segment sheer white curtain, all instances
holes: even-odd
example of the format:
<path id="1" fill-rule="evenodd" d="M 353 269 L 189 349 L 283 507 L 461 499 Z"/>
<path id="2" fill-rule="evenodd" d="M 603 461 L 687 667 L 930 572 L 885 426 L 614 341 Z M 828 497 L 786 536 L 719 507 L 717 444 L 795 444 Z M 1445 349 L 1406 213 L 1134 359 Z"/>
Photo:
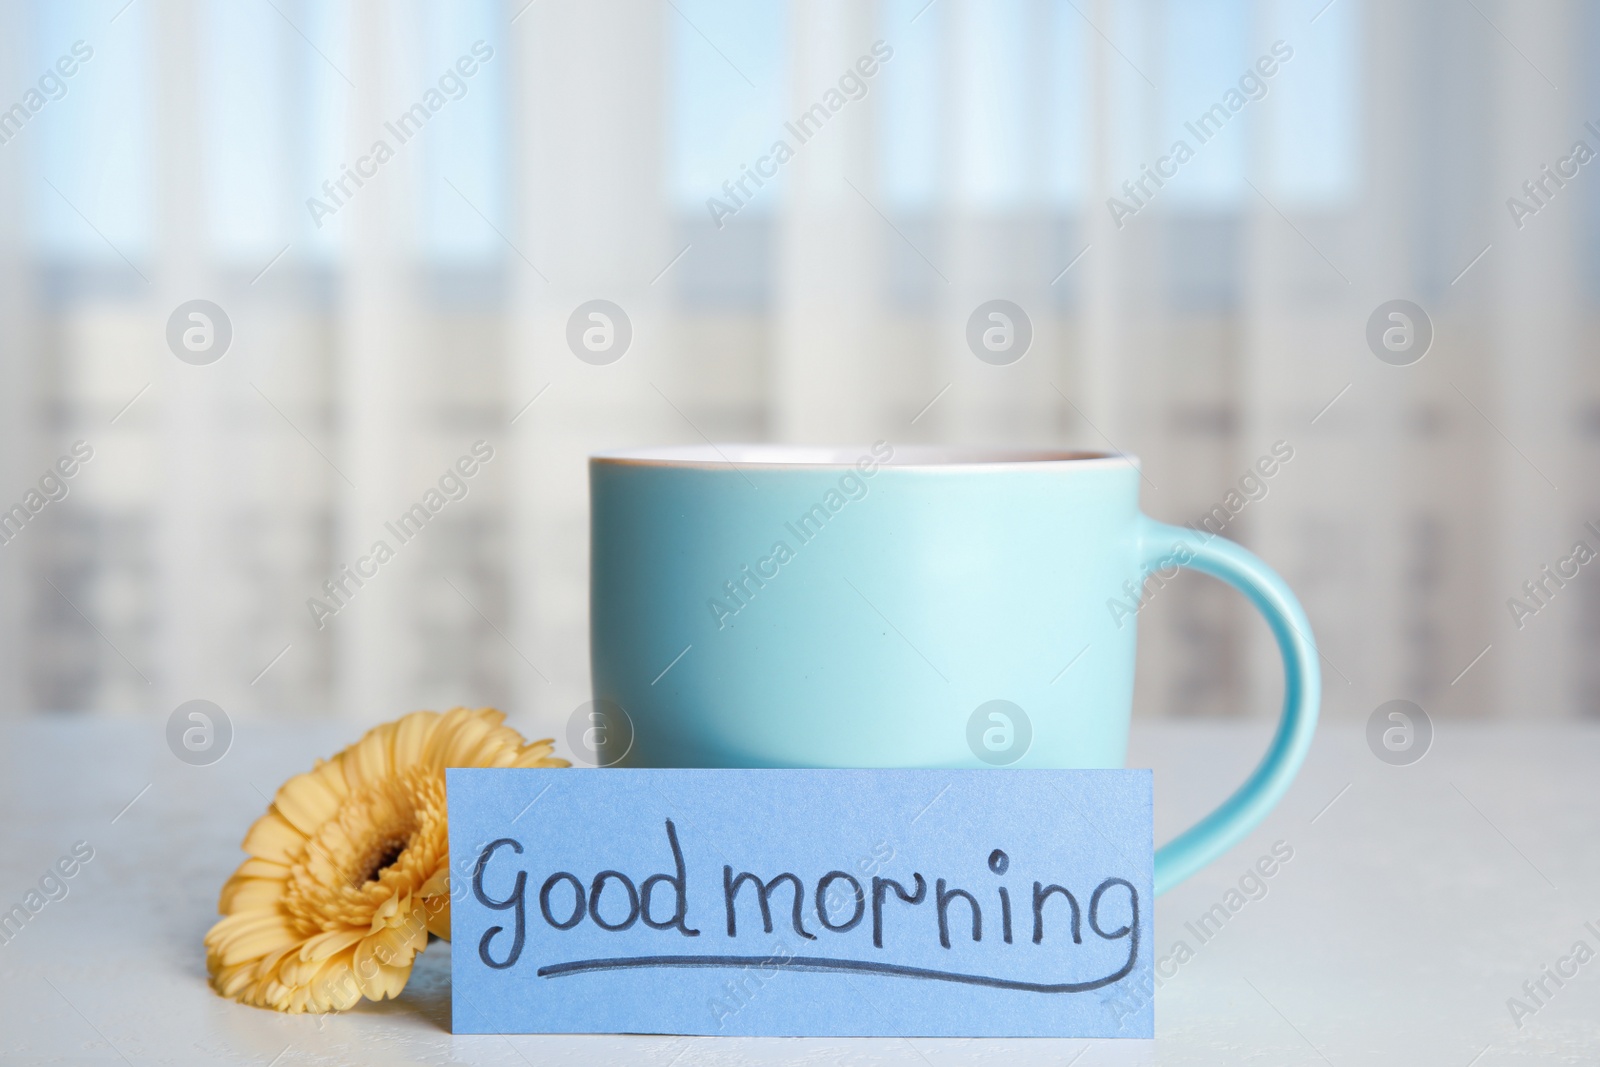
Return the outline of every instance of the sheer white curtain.
<path id="1" fill-rule="evenodd" d="M 1583 140 L 1600 151 L 1600 93 L 1584 59 L 1600 41 L 1600 16 L 1579 2 L 1445 4 L 1300 0 L 673 0 L 480 0 L 459 5 L 159 0 L 63 5 L 0 3 L 0 105 L 22 104 L 1 145 L 0 266 L 0 505 L 17 504 L 77 439 L 95 448 L 64 500 L 48 502 L 0 547 L 0 700 L 6 708 L 166 713 L 197 696 L 242 714 L 344 714 L 368 721 L 420 705 L 500 703 L 528 730 L 559 733 L 588 692 L 586 453 L 643 442 L 718 440 L 1015 442 L 1136 451 L 1144 460 L 1146 510 L 1180 523 L 1231 511 L 1225 530 L 1277 565 L 1305 599 L 1324 653 L 1329 715 L 1357 718 L 1398 696 L 1441 716 L 1594 714 L 1600 706 L 1600 579 L 1587 567 L 1531 602 L 1525 589 L 1600 522 L 1600 370 L 1595 369 L 1597 181 L 1587 164 L 1517 225 L 1506 204 Z M 1267 716 L 1280 686 L 1267 634 L 1234 594 L 1187 575 L 1141 610 L 1140 713 Z M 1365 341 L 1369 315 L 1392 299 L 1415 300 L 1432 319 L 1432 350 L 1410 367 L 1381 363 Z M 198 297 L 224 307 L 234 330 L 228 354 L 206 367 L 176 359 L 164 333 L 173 308 Z M 1003 367 L 978 359 L 966 340 L 973 310 L 996 298 L 1021 306 L 1033 331 L 1027 356 Z M 580 360 L 567 339 L 574 310 L 598 299 L 623 309 L 632 339 L 612 363 Z M 479 441 L 493 452 L 412 538 L 390 530 Z M 35 110 L 24 93 L 80 40 L 94 54 Z M 760 185 L 745 177 L 780 139 L 793 150 Z M 1273 449 L 1293 451 L 1270 478 L 1244 481 Z M 788 129 L 821 102 L 829 116 L 802 140 Z M 1192 126 L 1221 102 L 1225 113 L 1205 138 Z M 1539 609 L 1516 625 L 1509 597 Z"/>

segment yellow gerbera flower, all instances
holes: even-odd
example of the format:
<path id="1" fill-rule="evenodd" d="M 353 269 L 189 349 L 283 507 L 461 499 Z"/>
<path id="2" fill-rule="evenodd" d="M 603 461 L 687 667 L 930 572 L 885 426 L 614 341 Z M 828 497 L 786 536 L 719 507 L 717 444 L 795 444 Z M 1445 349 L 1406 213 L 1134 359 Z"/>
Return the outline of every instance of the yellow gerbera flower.
<path id="1" fill-rule="evenodd" d="M 451 927 L 444 770 L 448 767 L 565 767 L 568 761 L 551 757 L 551 741 L 526 743 L 497 710 L 456 708 L 445 714 L 421 710 L 374 728 L 353 745 L 283 784 L 269 809 L 250 829 L 241 846 L 250 856 L 221 889 L 218 921 L 205 937 L 208 970 L 215 990 L 242 1002 L 289 1012 L 341 1010 L 365 997 L 376 1000 L 397 996 L 406 985 L 415 955 L 425 947 L 430 932 L 447 939 Z"/>

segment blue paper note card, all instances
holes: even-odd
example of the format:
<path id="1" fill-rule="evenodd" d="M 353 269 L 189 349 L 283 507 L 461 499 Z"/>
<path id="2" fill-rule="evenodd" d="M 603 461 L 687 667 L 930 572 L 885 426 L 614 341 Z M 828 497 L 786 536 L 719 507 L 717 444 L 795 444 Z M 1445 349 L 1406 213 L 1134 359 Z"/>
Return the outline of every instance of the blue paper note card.
<path id="1" fill-rule="evenodd" d="M 1150 986 L 1153 903 L 1152 794 L 1149 770 L 852 770 L 452 769 L 447 772 L 452 899 L 453 1030 L 459 1033 L 642 1033 L 785 1036 L 1153 1036 L 1153 1005 L 1134 990 Z"/>

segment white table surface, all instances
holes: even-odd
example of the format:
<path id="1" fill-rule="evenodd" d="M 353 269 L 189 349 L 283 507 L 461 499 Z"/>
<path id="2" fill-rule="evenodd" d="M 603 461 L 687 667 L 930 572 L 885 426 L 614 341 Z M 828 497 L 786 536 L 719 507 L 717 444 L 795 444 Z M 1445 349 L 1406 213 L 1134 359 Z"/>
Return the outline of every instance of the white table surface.
<path id="1" fill-rule="evenodd" d="M 202 944 L 221 883 L 241 859 L 238 842 L 277 784 L 360 733 L 348 723 L 239 722 L 229 755 L 209 768 L 184 765 L 166 749 L 162 722 L 81 716 L 0 720 L 0 910 L 7 910 L 78 839 L 92 843 L 95 858 L 0 953 L 0 1063 L 505 1064 L 905 1064 L 1075 1064 L 1476 1064 L 1600 1062 L 1600 958 L 1590 961 L 1517 1027 L 1506 1002 L 1581 939 L 1600 952 L 1600 891 L 1600 727 L 1439 725 L 1429 755 L 1411 767 L 1386 766 L 1368 751 L 1359 724 L 1326 726 L 1289 797 L 1251 838 L 1156 904 L 1157 955 L 1184 936 L 1196 953 L 1158 993 L 1155 1041 L 742 1039 L 621 1036 L 454 1036 L 449 1031 L 448 945 L 430 946 L 402 998 L 330 1017 L 288 1016 L 226 1002 L 206 986 Z M 1168 836 L 1242 777 L 1264 747 L 1271 725 L 1160 725 L 1136 729 L 1130 764 L 1155 767 L 1157 838 Z M 1184 924 L 1208 910 L 1277 839 L 1294 847 L 1293 859 L 1205 945 L 1185 936 Z"/>

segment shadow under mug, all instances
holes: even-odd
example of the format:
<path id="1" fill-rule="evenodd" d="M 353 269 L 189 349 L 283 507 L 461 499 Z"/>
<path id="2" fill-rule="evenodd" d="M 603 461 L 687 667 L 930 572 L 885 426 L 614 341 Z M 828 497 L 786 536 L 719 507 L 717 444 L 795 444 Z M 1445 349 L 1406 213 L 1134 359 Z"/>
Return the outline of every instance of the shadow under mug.
<path id="1" fill-rule="evenodd" d="M 1242 591 L 1266 618 L 1282 654 L 1286 688 L 1281 719 L 1267 754 L 1246 781 L 1219 807 L 1155 853 L 1155 888 L 1162 893 L 1221 854 L 1259 822 L 1285 792 L 1310 746 L 1320 705 L 1320 673 L 1308 619 L 1282 580 L 1246 549 L 1204 531 L 1157 522 L 1139 513 L 1137 460 L 1125 456 L 1074 452 L 888 446 L 852 449 L 746 445 L 664 447 L 591 456 L 591 650 L 595 706 L 618 709 L 628 728 L 608 731 L 598 750 L 602 765 L 661 767 L 953 767 L 1117 768 L 1125 761 L 1132 703 L 1137 610 L 1184 566 L 1210 574 Z"/>

